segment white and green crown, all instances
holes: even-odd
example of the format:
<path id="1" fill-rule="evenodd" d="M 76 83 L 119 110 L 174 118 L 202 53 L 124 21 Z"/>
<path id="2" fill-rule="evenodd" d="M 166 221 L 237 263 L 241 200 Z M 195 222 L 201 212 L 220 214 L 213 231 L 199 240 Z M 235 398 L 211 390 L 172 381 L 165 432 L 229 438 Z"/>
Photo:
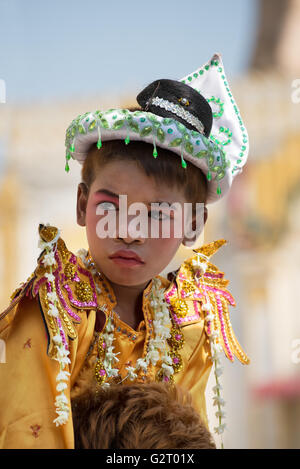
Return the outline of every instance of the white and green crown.
<path id="1" fill-rule="evenodd" d="M 249 149 L 247 132 L 228 84 L 220 54 L 215 54 L 209 62 L 193 73 L 185 77 L 180 81 L 195 89 L 205 98 L 212 108 L 213 120 L 211 132 L 208 138 L 203 135 L 201 123 L 197 118 L 187 111 L 184 98 L 176 104 L 164 99 L 157 97 L 152 100 L 152 104 L 165 109 L 175 116 L 167 118 L 144 110 L 138 111 L 130 111 L 126 109 L 110 109 L 106 111 L 97 110 L 80 115 L 72 121 L 66 132 L 66 163 L 65 170 L 69 172 L 69 159 L 74 158 L 82 165 L 92 144 L 96 143 L 99 150 L 102 146 L 102 142 L 112 140 L 123 140 L 127 145 L 131 140 L 142 141 L 153 145 L 153 158 L 159 158 L 159 147 L 167 149 L 180 156 L 183 170 L 189 162 L 200 168 L 207 178 L 208 186 L 207 203 L 212 203 L 227 193 L 235 176 L 240 173 L 247 159 Z M 195 130 L 191 130 L 184 125 L 182 121 L 194 126 Z M 175 118 L 181 117 L 181 123 Z"/>

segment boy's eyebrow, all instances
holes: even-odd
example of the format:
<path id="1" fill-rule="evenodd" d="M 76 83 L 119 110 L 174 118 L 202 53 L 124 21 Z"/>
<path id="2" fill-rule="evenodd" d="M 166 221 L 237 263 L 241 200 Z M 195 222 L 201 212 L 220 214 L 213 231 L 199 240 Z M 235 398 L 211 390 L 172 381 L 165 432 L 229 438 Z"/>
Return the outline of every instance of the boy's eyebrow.
<path id="1" fill-rule="evenodd" d="M 95 194 L 101 194 L 99 193 L 104 194 L 110 196 L 110 197 L 119 198 L 119 194 L 117 194 L 107 189 L 100 189 L 95 192 Z M 150 206 L 151 206 L 152 203 L 163 204 L 168 204 L 170 207 L 172 204 L 172 202 L 165 201 L 161 201 L 160 200 L 153 202 L 148 202 L 144 204 Z M 176 210 L 176 207 L 175 208 Z"/>
<path id="2" fill-rule="evenodd" d="M 105 194 L 111 197 L 118 198 L 119 196 L 119 194 L 117 194 L 109 190 L 105 189 L 100 189 L 95 192 L 97 195 L 98 193 Z"/>

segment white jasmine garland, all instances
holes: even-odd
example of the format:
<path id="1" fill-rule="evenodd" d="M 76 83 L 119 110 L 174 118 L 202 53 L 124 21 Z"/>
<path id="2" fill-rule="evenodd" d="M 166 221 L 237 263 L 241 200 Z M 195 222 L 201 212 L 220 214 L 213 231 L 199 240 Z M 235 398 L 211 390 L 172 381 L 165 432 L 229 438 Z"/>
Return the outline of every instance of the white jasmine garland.
<path id="1" fill-rule="evenodd" d="M 68 421 L 69 415 L 69 403 L 67 398 L 64 393 L 64 390 L 68 388 L 68 384 L 65 382 L 70 374 L 69 372 L 65 371 L 65 367 L 70 363 L 70 359 L 68 358 L 69 352 L 65 347 L 63 343 L 58 344 L 60 345 L 56 345 L 57 353 L 55 359 L 59 362 L 60 370 L 56 378 L 57 383 L 56 390 L 61 393 L 56 397 L 55 403 L 56 411 L 58 416 L 54 421 L 57 427 L 64 424 Z"/>
<path id="2" fill-rule="evenodd" d="M 49 306 L 48 315 L 54 317 L 58 317 L 59 315 L 58 309 L 57 308 L 54 304 L 50 304 Z"/>
<path id="3" fill-rule="evenodd" d="M 154 315 L 153 324 L 155 336 L 149 340 L 148 350 L 145 357 L 137 359 L 135 367 L 127 367 L 125 371 L 129 372 L 121 382 L 125 381 L 126 379 L 133 380 L 137 378 L 137 371 L 141 369 L 143 372 L 147 372 L 149 364 L 156 365 L 160 359 L 162 363 L 161 368 L 163 375 L 169 379 L 175 372 L 172 366 L 172 360 L 168 353 L 169 346 L 167 340 L 170 336 L 170 330 L 172 325 L 169 310 L 165 299 L 163 290 L 161 288 L 161 281 L 158 279 L 153 279 L 150 304 L 154 310 Z M 112 367 L 114 362 L 119 361 L 117 356 L 120 352 L 114 353 L 113 341 L 115 340 L 114 333 L 114 325 L 111 317 L 109 317 L 103 335 L 103 339 L 106 344 L 105 357 L 103 364 L 107 377 L 117 377 L 119 370 Z M 109 385 L 109 383 L 104 383 L 104 384 Z"/>
<path id="4" fill-rule="evenodd" d="M 173 367 L 165 363 L 162 364 L 162 369 L 163 369 L 166 375 L 166 376 L 170 377 L 173 373 L 174 375 L 174 371 Z"/>
<path id="5" fill-rule="evenodd" d="M 62 339 L 60 335 L 61 334 L 56 334 L 52 339 L 55 344 L 58 345 L 62 343 Z"/>
<path id="6" fill-rule="evenodd" d="M 57 297 L 56 292 L 52 291 L 53 292 L 48 292 L 47 295 L 48 300 L 52 302 L 53 304 L 57 299 Z"/>
<path id="7" fill-rule="evenodd" d="M 62 381 L 58 383 L 56 387 L 57 392 L 58 391 L 61 391 L 65 389 L 67 389 L 68 385 L 64 382 Z"/>
<path id="8" fill-rule="evenodd" d="M 226 427 L 226 424 L 224 423 L 222 424 L 221 424 L 217 427 L 214 428 L 214 432 L 220 435 L 223 433 Z"/>
<path id="9" fill-rule="evenodd" d="M 218 407 L 226 405 L 225 404 L 225 402 L 219 395 L 215 395 L 213 399 L 213 404 L 214 406 L 218 406 Z"/>
<path id="10" fill-rule="evenodd" d="M 160 358 L 160 355 L 158 351 L 154 348 L 148 352 L 149 361 L 155 366 L 157 362 Z"/>
<path id="11" fill-rule="evenodd" d="M 137 374 L 135 372 L 135 368 L 133 367 L 127 366 L 129 367 L 126 367 L 127 372 L 128 370 L 128 377 L 130 381 L 134 381 L 137 377 Z"/>
<path id="12" fill-rule="evenodd" d="M 87 250 L 82 248 L 77 251 L 76 256 L 80 258 L 87 269 L 94 275 L 98 274 L 97 273 L 97 270 L 94 264 L 88 261 L 87 262 L 88 252 Z M 99 294 L 101 291 L 100 289 L 97 285 L 96 288 Z"/>
<path id="13" fill-rule="evenodd" d="M 70 376 L 70 373 L 66 371 L 60 371 L 56 378 L 56 381 L 68 381 Z"/>
<path id="14" fill-rule="evenodd" d="M 47 255 L 46 253 L 42 261 L 45 266 L 50 266 L 55 265 L 56 261 L 55 260 L 54 254 L 53 252 L 49 252 Z"/>
<path id="15" fill-rule="evenodd" d="M 147 371 L 148 364 L 146 360 L 142 358 L 138 358 L 140 359 L 137 359 L 136 365 L 136 369 L 142 369 L 143 371 Z"/>
<path id="16" fill-rule="evenodd" d="M 218 366 L 216 367 L 215 368 L 215 373 L 217 377 L 221 376 L 223 372 L 223 368 Z"/>
<path id="17" fill-rule="evenodd" d="M 58 426 L 65 424 L 69 418 L 70 408 L 68 399 L 64 393 L 64 391 L 68 388 L 68 384 L 70 373 L 65 369 L 71 362 L 68 356 L 69 352 L 66 345 L 63 343 L 58 322 L 56 320 L 57 329 L 57 333 L 53 336 L 52 340 L 55 346 L 55 350 L 56 352 L 53 359 L 59 362 L 59 371 L 56 377 L 56 389 L 60 394 L 57 395 L 55 399 L 55 408 L 57 416 L 53 422 Z M 48 315 L 54 319 L 59 317 L 59 311 L 57 307 L 59 303 L 55 287 L 55 277 L 52 270 L 54 264 L 56 264 L 55 255 L 56 244 L 60 234 L 59 229 L 57 234 L 53 240 L 49 242 L 44 242 L 41 238 L 39 241 L 39 247 L 46 252 L 42 261 L 44 265 L 50 267 L 50 272 L 45 273 L 45 276 L 50 283 L 52 291 L 47 293 L 47 298 L 49 301 Z"/>
<path id="18" fill-rule="evenodd" d="M 55 276 L 51 273 L 45 273 L 45 277 L 47 278 L 49 282 L 54 282 L 55 280 Z"/>
<path id="19" fill-rule="evenodd" d="M 106 368 L 107 376 L 111 378 L 117 377 L 119 374 L 119 370 L 114 368 L 110 368 L 108 363 L 108 366 L 106 362 Z"/>
<path id="20" fill-rule="evenodd" d="M 103 335 L 103 343 L 104 341 L 106 346 L 105 351 L 105 357 L 104 361 L 103 366 L 106 372 L 107 377 L 115 377 L 119 375 L 119 370 L 113 367 L 114 363 L 120 360 L 116 357 L 120 352 L 115 353 L 113 344 L 114 338 L 114 333 L 113 335 L 114 328 L 111 316 L 109 316 L 106 324 L 105 331 Z"/>
<path id="21" fill-rule="evenodd" d="M 210 323 L 212 329 L 209 336 L 211 352 L 211 358 L 213 363 L 215 380 L 216 384 L 213 388 L 214 395 L 213 400 L 213 405 L 217 406 L 217 410 L 215 414 L 218 420 L 219 425 L 214 428 L 214 432 L 219 435 L 223 434 L 224 430 L 227 426 L 223 422 L 225 415 L 221 408 L 225 405 L 225 401 L 222 398 L 220 394 L 222 387 L 219 382 L 219 378 L 224 370 L 220 365 L 220 358 L 222 350 L 222 346 L 218 341 L 219 337 L 219 333 L 213 329 L 214 314 L 212 306 L 209 299 L 208 295 L 205 293 L 205 298 L 206 302 L 202 306 L 202 310 L 207 313 L 205 317 L 205 321 Z M 221 438 L 221 447 L 223 450 L 223 441 Z M 203 291 L 205 292 L 205 286 Z"/>

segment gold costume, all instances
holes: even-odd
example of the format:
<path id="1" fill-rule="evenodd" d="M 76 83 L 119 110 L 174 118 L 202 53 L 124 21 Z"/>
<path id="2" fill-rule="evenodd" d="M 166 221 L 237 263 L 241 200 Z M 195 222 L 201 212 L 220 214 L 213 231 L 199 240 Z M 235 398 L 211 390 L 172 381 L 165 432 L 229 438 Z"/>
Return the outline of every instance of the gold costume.
<path id="1" fill-rule="evenodd" d="M 63 390 L 69 409 L 72 396 L 80 393 L 80 385 L 84 375 L 95 382 L 95 364 L 99 362 L 98 349 L 99 337 L 107 321 L 108 313 L 113 316 L 115 327 L 115 351 L 118 357 L 117 366 L 120 378 L 126 378 L 126 366 L 134 366 L 139 358 L 144 357 L 147 352 L 147 346 L 154 333 L 153 312 L 149 295 L 153 280 L 143 292 L 143 319 L 135 330 L 121 320 L 113 310 L 116 300 L 108 280 L 102 275 L 94 275 L 81 259 L 68 250 L 63 240 L 59 236 L 56 246 L 53 282 L 59 299 L 58 316 L 49 314 L 50 277 L 44 275 L 50 271 L 45 260 L 45 250 L 39 257 L 35 271 L 12 296 L 11 304 L 0 316 L 0 337 L 6 343 L 6 363 L 0 365 L 0 448 L 74 448 L 74 439 L 71 410 L 67 421 L 60 426 L 53 423 L 56 417 L 54 403 L 57 393 L 59 365 L 55 353 L 58 326 L 63 343 L 69 353 L 66 364 Z M 219 342 L 228 358 L 232 361 L 234 355 L 244 364 L 249 362 L 233 333 L 229 319 L 228 304 L 234 305 L 234 300 L 226 288 L 228 281 L 223 278 L 224 274 L 209 262 L 201 284 L 196 285 L 191 259 L 183 263 L 172 283 L 160 276 L 173 324 L 169 343 L 174 359 L 174 383 L 190 391 L 194 405 L 208 427 L 205 399 L 205 390 L 212 364 L 209 336 L 211 327 L 219 332 Z M 139 370 L 135 381 L 144 382 L 157 379 L 159 361 L 156 365 L 150 364 L 146 370 Z M 207 322 L 203 311 L 204 293 L 210 300 L 216 313 L 213 321 Z M 46 242 L 57 234 L 57 228 L 40 225 L 40 234 Z M 223 240 L 202 247 L 198 251 L 209 257 L 223 244 Z"/>

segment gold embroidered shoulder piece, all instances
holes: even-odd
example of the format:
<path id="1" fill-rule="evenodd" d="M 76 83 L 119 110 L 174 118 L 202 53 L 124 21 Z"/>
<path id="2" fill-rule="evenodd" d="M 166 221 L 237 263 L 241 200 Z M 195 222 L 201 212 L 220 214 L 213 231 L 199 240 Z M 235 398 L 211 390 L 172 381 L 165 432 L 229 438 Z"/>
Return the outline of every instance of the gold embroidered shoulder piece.
<path id="1" fill-rule="evenodd" d="M 61 337 L 64 344 L 68 345 L 68 339 L 73 339 L 77 337 L 76 324 L 80 323 L 83 310 L 97 309 L 97 302 L 96 287 L 92 275 L 83 265 L 81 259 L 68 250 L 64 242 L 59 235 L 59 230 L 55 227 L 47 225 L 39 225 L 40 246 L 43 250 L 38 259 L 36 269 L 27 280 L 13 293 L 9 307 L 1 314 L 0 319 L 6 315 L 24 296 L 31 298 L 38 297 L 48 334 L 48 353 L 52 358 L 56 353 L 56 347 L 57 337 Z"/>
<path id="2" fill-rule="evenodd" d="M 227 358 L 233 362 L 235 355 L 242 364 L 248 364 L 250 361 L 240 345 L 233 331 L 230 319 L 228 305 L 235 306 L 235 300 L 227 289 L 229 281 L 224 278 L 224 273 L 208 260 L 220 247 L 227 242 L 224 240 L 219 240 L 203 246 L 195 251 L 195 255 L 183 263 L 178 271 L 176 278 L 167 290 L 165 295 L 175 322 L 180 326 L 183 326 L 198 321 L 202 317 L 205 321 L 205 330 L 208 336 L 212 334 L 216 334 L 217 338 L 216 340 L 222 347 Z M 206 259 L 199 264 L 199 259 Z"/>

